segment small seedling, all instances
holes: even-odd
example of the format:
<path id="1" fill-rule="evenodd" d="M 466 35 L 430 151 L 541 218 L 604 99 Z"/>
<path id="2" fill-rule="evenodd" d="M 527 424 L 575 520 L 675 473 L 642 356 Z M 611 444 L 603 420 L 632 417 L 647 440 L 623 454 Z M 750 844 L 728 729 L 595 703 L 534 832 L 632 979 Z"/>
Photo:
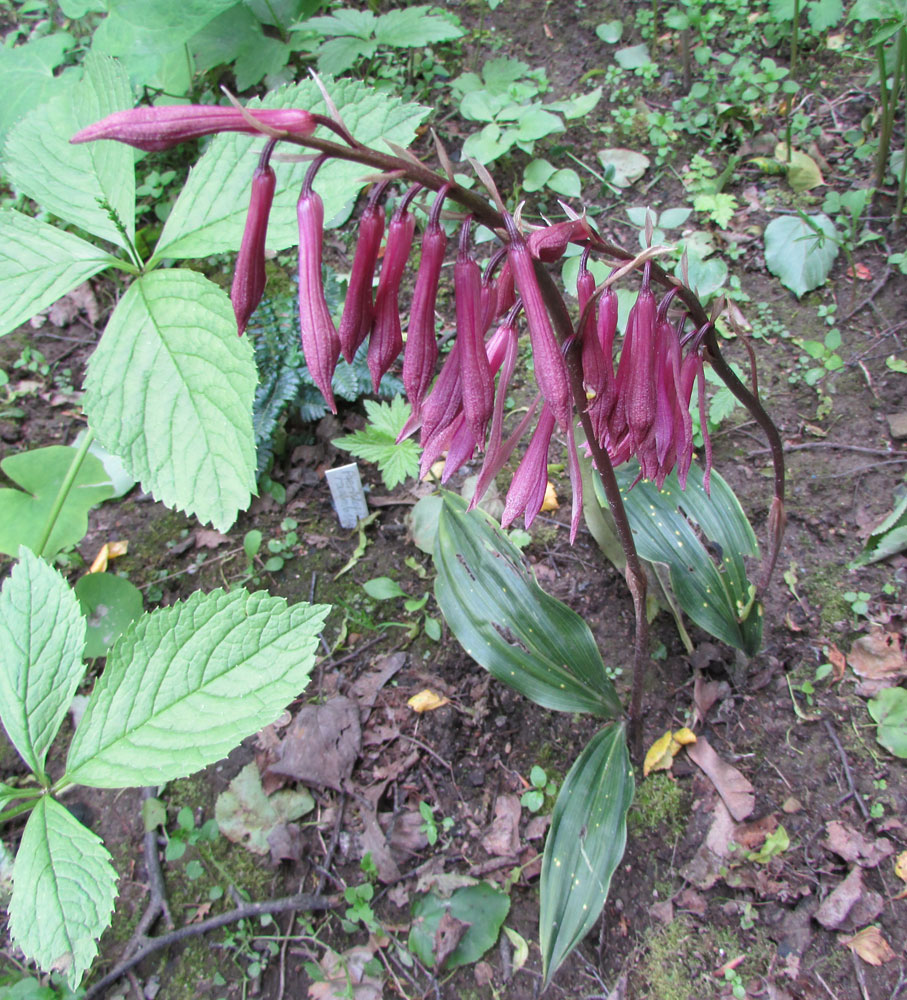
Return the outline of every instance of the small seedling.
<path id="1" fill-rule="evenodd" d="M 847 591 L 842 595 L 844 600 L 849 603 L 855 617 L 862 616 L 868 616 L 869 608 L 869 602 L 871 599 L 871 594 L 867 592 L 863 591 L 856 592 L 852 591 Z"/>
<path id="2" fill-rule="evenodd" d="M 421 800 L 418 808 L 423 821 L 419 830 L 426 836 L 429 846 L 433 846 L 438 842 L 440 832 L 447 833 L 453 828 L 455 821 L 452 817 L 444 817 L 441 822 L 440 828 L 434 816 L 433 807 Z"/>
<path id="3" fill-rule="evenodd" d="M 520 804 L 531 812 L 536 813 L 542 809 L 547 799 L 553 799 L 557 792 L 557 786 L 555 782 L 549 779 L 544 769 L 538 765 L 534 765 L 530 772 L 530 782 L 531 786 L 521 797 Z"/>
<path id="4" fill-rule="evenodd" d="M 188 847 L 203 843 L 217 840 L 219 833 L 217 823 L 213 818 L 208 820 L 197 828 L 192 808 L 184 807 L 179 810 L 176 819 L 176 827 L 169 833 L 164 855 L 165 861 L 176 861 L 183 857 Z"/>

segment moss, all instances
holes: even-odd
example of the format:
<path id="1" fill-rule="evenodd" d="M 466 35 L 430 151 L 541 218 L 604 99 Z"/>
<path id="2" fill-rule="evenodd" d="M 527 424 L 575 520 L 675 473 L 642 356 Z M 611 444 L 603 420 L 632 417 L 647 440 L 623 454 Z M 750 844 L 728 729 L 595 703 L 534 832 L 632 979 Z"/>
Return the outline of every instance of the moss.
<path id="1" fill-rule="evenodd" d="M 681 836 L 685 828 L 687 812 L 682 789 L 668 774 L 661 772 L 652 774 L 637 786 L 635 800 L 628 816 L 628 822 L 631 832 L 635 834 L 647 831 L 657 832 L 665 839 L 673 839 Z"/>
<path id="2" fill-rule="evenodd" d="M 848 602 L 844 600 L 843 593 L 848 589 L 843 583 L 844 567 L 836 564 L 829 564 L 813 571 L 803 582 L 803 589 L 811 604 L 819 609 L 823 631 L 826 630 L 835 623 L 852 617 L 852 612 Z"/>

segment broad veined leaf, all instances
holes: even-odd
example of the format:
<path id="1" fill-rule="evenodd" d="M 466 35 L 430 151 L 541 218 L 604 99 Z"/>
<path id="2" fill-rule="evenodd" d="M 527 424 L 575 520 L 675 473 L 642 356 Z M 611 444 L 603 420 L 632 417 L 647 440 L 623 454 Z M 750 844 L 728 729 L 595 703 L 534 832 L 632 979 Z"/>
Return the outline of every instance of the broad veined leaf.
<path id="1" fill-rule="evenodd" d="M 30 815 L 22 836 L 14 868 L 14 887 L 9 909 L 11 935 L 22 951 L 45 971 L 57 970 L 64 974 L 71 988 L 76 987 L 97 953 L 97 940 L 110 923 L 116 891 L 117 878 L 109 854 L 98 837 L 79 822 L 70 811 L 49 797 L 42 797 Z"/>
<path id="2" fill-rule="evenodd" d="M 648 561 L 669 565 L 671 588 L 681 608 L 694 622 L 714 636 L 752 656 L 760 647 L 763 621 L 762 604 L 754 600 L 755 589 L 747 577 L 745 557 L 758 557 L 758 542 L 733 492 L 721 476 L 711 470 L 711 497 L 703 489 L 703 471 L 696 465 L 691 466 L 685 491 L 680 490 L 675 471 L 667 478 L 660 492 L 652 481 L 643 480 L 630 488 L 638 473 L 638 465 L 634 461 L 618 468 L 617 475 L 639 554 Z M 599 481 L 595 476 L 596 494 L 602 507 L 605 500 Z"/>
<path id="3" fill-rule="evenodd" d="M 33 38 L 24 44 L 15 46 L 0 46 L 0 89 L 4 96 L 0 116 L 0 146 L 9 128 L 29 111 L 42 105 L 66 90 L 79 75 L 75 67 L 67 68 L 55 76 L 55 71 L 64 61 L 66 51 L 76 44 L 69 32 L 55 31 L 50 34 Z"/>
<path id="4" fill-rule="evenodd" d="M 51 446 L 8 456 L 0 462 L 0 470 L 22 489 L 0 489 L 0 552 L 15 556 L 22 544 L 35 551 L 40 543 L 57 496 L 77 453 L 75 448 L 63 446 Z M 92 507 L 113 496 L 114 490 L 100 460 L 90 454 L 85 456 L 40 555 L 50 559 L 60 550 L 81 540 L 88 528 L 87 515 Z"/>
<path id="5" fill-rule="evenodd" d="M 821 213 L 806 220 L 795 215 L 782 216 L 769 223 L 764 232 L 765 258 L 769 271 L 780 279 L 782 283 L 799 297 L 823 284 L 827 278 L 839 251 L 836 228 L 829 217 Z"/>
<path id="6" fill-rule="evenodd" d="M 501 927 L 509 912 L 510 900 L 506 893 L 486 883 L 458 888 L 447 898 L 432 892 L 418 897 L 412 905 L 413 920 L 408 942 L 410 948 L 427 967 L 450 969 L 477 962 L 496 942 Z M 439 962 L 439 927 L 445 919 L 454 922 L 454 926 L 467 925 L 455 948 Z"/>
<path id="7" fill-rule="evenodd" d="M 868 702 L 869 713 L 878 725 L 876 740 L 893 754 L 901 758 L 907 759 L 907 690 L 900 687 L 893 687 L 882 690 L 877 697 Z"/>
<path id="8" fill-rule="evenodd" d="M 153 259 L 194 257 L 239 248 L 248 207 L 251 178 L 263 140 L 252 135 L 218 135 L 193 169 L 166 222 Z M 327 79 L 324 83 L 353 134 L 365 144 L 381 144 L 385 139 L 407 146 L 428 109 L 415 104 L 407 104 L 356 81 Z M 269 219 L 267 248 L 278 251 L 298 244 L 296 203 L 308 163 L 274 163 L 278 185 Z M 361 165 L 333 160 L 320 170 L 314 186 L 324 199 L 327 225 L 339 225 L 347 219 L 367 172 Z M 311 80 L 271 92 L 263 101 L 252 100 L 248 106 L 254 112 L 255 107 L 297 107 L 327 114 L 320 92 Z"/>
<path id="9" fill-rule="evenodd" d="M 193 53 L 198 71 L 206 71 L 217 66 L 234 64 L 237 91 L 242 92 L 258 83 L 268 74 L 279 72 L 287 63 L 290 53 L 289 44 L 264 34 L 260 20 L 246 4 L 236 4 L 227 9 L 192 37 L 189 46 Z"/>
<path id="10" fill-rule="evenodd" d="M 142 593 L 129 580 L 108 572 L 91 572 L 79 579 L 73 589 L 87 620 L 86 638 L 84 652 L 85 657 L 90 658 L 105 656 L 116 639 L 123 633 L 130 623 L 138 619 L 143 611 Z"/>
<path id="11" fill-rule="evenodd" d="M 36 775 L 43 777 L 46 754 L 65 716 L 85 669 L 82 659 L 86 626 L 76 597 L 61 576 L 45 562 L 24 546 L 19 551 L 19 560 L 0 592 L 0 718 L 9 737 L 25 762 Z"/>
<path id="12" fill-rule="evenodd" d="M 134 236 L 134 151 L 124 144 L 107 141 L 71 145 L 69 140 L 77 131 L 115 111 L 132 106 L 133 98 L 124 70 L 110 57 L 90 53 L 85 59 L 83 78 L 75 87 L 27 115 L 9 134 L 4 152 L 5 164 L 11 182 L 19 189 L 54 214 L 118 246 L 126 247 Z M 108 209 L 101 202 L 106 203 L 116 214 L 128 235 L 128 240 L 110 217 Z"/>
<path id="13" fill-rule="evenodd" d="M 598 717 L 615 718 L 622 710 L 588 625 L 573 611 L 543 591 L 523 563 L 518 549 L 510 542 L 498 526 L 481 510 L 466 511 L 466 501 L 445 491 L 434 552 L 436 570 L 435 595 L 447 623 L 467 653 L 498 679 L 546 708 L 572 712 L 588 712 Z"/>
<path id="14" fill-rule="evenodd" d="M 288 607 L 285 601 L 262 592 L 218 591 L 208 594 L 196 591 L 185 602 L 142 616 L 114 645 L 69 748 L 66 779 L 95 787 L 157 785 L 192 773 L 226 756 L 240 741 L 276 719 L 285 706 L 304 689 L 313 665 L 318 636 L 330 606 L 301 604 Z"/>
<path id="15" fill-rule="evenodd" d="M 907 548 L 907 493 L 895 505 L 893 511 L 876 527 L 871 531 L 861 554 L 851 563 L 851 567 L 865 565 L 878 561 Z"/>
<path id="16" fill-rule="evenodd" d="M 127 471 L 158 499 L 212 523 L 220 530 L 227 530 L 248 503 L 254 484 L 255 452 L 251 412 L 256 380 L 251 344 L 236 336 L 235 318 L 227 294 L 203 276 L 190 270 L 171 269 L 148 272 L 130 286 L 112 315 L 89 365 L 83 406 L 102 445 L 122 459 Z"/>
<path id="17" fill-rule="evenodd" d="M 612 876 L 623 855 L 626 842 L 626 816 L 634 796 L 634 780 L 626 745 L 624 724 L 615 723 L 607 726 L 592 738 L 568 772 L 555 803 L 544 852 L 540 886 L 540 940 L 546 987 L 562 962 L 596 922 L 606 901 Z"/>
<path id="18" fill-rule="evenodd" d="M 455 15 L 426 5 L 422 5 L 389 11 L 378 18 L 375 27 L 375 38 L 378 43 L 399 47 L 421 47 L 444 41 L 449 41 L 462 37 L 464 31 L 457 23 Z"/>
<path id="19" fill-rule="evenodd" d="M 19 212 L 8 209 L 0 211 L 0 335 L 8 333 L 93 275 L 110 266 L 119 266 L 117 259 L 78 237 Z"/>

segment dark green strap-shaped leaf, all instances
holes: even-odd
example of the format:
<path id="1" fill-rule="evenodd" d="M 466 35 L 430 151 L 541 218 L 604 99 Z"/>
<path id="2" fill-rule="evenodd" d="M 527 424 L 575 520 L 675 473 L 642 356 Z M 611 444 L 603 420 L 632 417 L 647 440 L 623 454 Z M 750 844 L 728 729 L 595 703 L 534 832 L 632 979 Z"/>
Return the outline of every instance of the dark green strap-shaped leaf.
<path id="1" fill-rule="evenodd" d="M 606 901 L 612 876 L 623 855 L 626 842 L 626 815 L 634 796 L 634 780 L 626 745 L 624 725 L 615 723 L 607 726 L 594 736 L 568 772 L 556 801 L 543 857 L 540 888 L 540 943 L 547 986 L 558 967 L 596 922 Z"/>
<path id="2" fill-rule="evenodd" d="M 519 552 L 482 510 L 466 511 L 465 500 L 445 492 L 434 554 L 437 575 L 434 593 L 445 618 L 464 650 L 493 675 L 543 707 L 569 712 L 587 712 L 604 719 L 620 716 L 620 703 L 588 626 L 574 611 L 542 590 L 522 562 Z"/>
<path id="3" fill-rule="evenodd" d="M 669 565 L 671 586 L 682 609 L 699 626 L 726 643 L 754 656 L 761 643 L 763 619 L 762 604 L 753 600 L 754 589 L 747 575 L 745 557 L 758 557 L 759 550 L 755 535 L 734 493 L 718 473 L 712 470 L 710 497 L 703 488 L 703 472 L 697 465 L 691 466 L 685 490 L 681 490 L 675 473 L 671 472 L 660 491 L 652 481 L 643 480 L 630 488 L 638 473 L 638 465 L 634 462 L 617 469 L 617 476 L 639 553 L 645 560 Z M 605 500 L 596 479 L 596 491 L 602 505 Z"/>

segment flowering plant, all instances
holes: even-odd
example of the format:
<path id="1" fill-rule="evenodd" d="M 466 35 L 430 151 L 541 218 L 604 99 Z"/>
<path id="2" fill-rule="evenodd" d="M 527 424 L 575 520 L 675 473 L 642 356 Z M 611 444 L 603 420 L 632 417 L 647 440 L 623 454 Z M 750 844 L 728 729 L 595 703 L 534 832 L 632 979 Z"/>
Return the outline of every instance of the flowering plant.
<path id="1" fill-rule="evenodd" d="M 636 457 L 642 477 L 661 485 L 673 471 L 683 487 L 694 459 L 690 406 L 695 388 L 701 415 L 705 406 L 704 364 L 708 362 L 769 438 L 775 472 L 768 549 L 753 600 L 768 583 L 784 530 L 784 473 L 780 437 L 758 398 L 754 362 L 751 388 L 741 383 L 723 358 L 713 323 L 692 291 L 656 263 L 664 248 L 650 246 L 636 255 L 606 240 L 585 216 L 568 209 L 562 222 L 529 227 L 519 209 L 509 213 L 485 168 L 472 164 L 489 197 L 461 185 L 446 149 L 434 139 L 439 171 L 390 141 L 390 154 L 364 144 L 324 90 L 325 114 L 285 107 L 157 107 L 113 112 L 75 132 L 75 146 L 111 140 L 154 151 L 210 133 L 233 133 L 250 143 L 262 140 L 257 167 L 245 171 L 252 184 L 231 292 L 235 328 L 241 336 L 264 292 L 264 249 L 273 237 L 290 246 L 285 225 L 276 237 L 269 225 L 286 198 L 273 169 L 280 147 L 301 146 L 309 159 L 297 201 L 300 333 L 308 367 L 330 408 L 336 409 L 330 380 L 341 353 L 349 360 L 365 340 L 374 387 L 402 354 L 402 378 L 413 409 L 403 435 L 420 433 L 424 473 L 445 451 L 444 482 L 478 452 L 484 455 L 472 508 L 536 422 L 507 494 L 503 522 L 532 521 L 542 507 L 551 442 L 556 428 L 565 437 L 573 495 L 571 539 L 575 536 L 582 507 L 581 450 L 587 448 L 617 527 L 636 615 L 633 686 L 630 707 L 631 743 L 639 756 L 644 668 L 647 661 L 646 579 L 614 469 Z M 198 233 L 185 230 L 186 214 L 200 209 L 177 205 L 151 261 L 143 262 L 112 198 L 101 216 L 85 207 L 86 227 L 125 248 L 137 279 L 126 293 L 89 367 L 85 407 L 93 431 L 142 483 L 163 499 L 228 526 L 248 492 L 251 462 L 246 441 L 231 429 L 218 439 L 212 413 L 251 408 L 247 346 L 225 332 L 223 301 L 193 272 L 148 271 L 166 256 L 190 256 L 199 247 Z M 598 915 L 621 852 L 632 787 L 621 722 L 613 722 L 594 738 L 567 777 L 556 807 L 542 890 L 543 952 L 548 979 Z M 326 163 L 369 168 L 372 187 L 362 214 L 347 298 L 337 327 L 328 309 L 321 279 L 325 203 L 317 185 Z M 576 687 L 593 713 L 616 721 L 621 709 L 589 636 L 574 624 L 575 641 L 586 646 L 584 665 L 570 669 L 569 651 L 557 642 L 526 657 L 525 670 L 536 678 L 519 688 L 546 705 L 552 676 L 563 690 L 569 676 L 585 671 Z M 163 355 L 179 376 L 191 371 L 180 391 L 200 417 L 207 436 L 202 463 L 181 471 L 173 437 L 166 461 L 148 426 L 155 391 L 172 398 Z M 457 336 L 436 377 L 435 308 L 448 241 L 443 223 L 452 218 L 460 222 L 453 276 Z M 515 374 L 522 326 L 528 333 L 537 395 L 524 419 L 505 437 L 504 401 Z M 547 269 L 574 244 L 584 248 L 577 281 L 575 318 Z M 457 598 L 479 577 L 462 562 L 448 560 L 443 608 L 451 623 L 463 609 Z M 506 549 L 502 550 L 533 614 L 550 614 L 554 633 L 568 618 L 541 598 Z M 405 339 L 400 297 L 420 213 L 426 216 Z M 207 359 L 201 348 L 178 343 L 181 304 L 195 299 L 203 306 L 191 321 L 208 332 Z M 594 839 L 601 848 L 593 898 L 579 904 L 573 886 L 581 854 L 585 864 Z M 615 284 L 641 273 L 640 288 L 619 341 Z M 450 504 L 441 533 L 462 549 L 473 531 L 465 511 Z M 498 243 L 483 271 L 470 245 L 474 226 L 490 229 Z M 136 399 L 114 378 L 128 360 L 145 374 Z M 112 262 L 71 245 L 86 277 Z M 591 257 L 611 264 L 611 275 L 597 286 L 588 265 Z M 405 186 L 388 224 L 382 201 L 397 183 Z M 501 542 L 493 530 L 474 551 L 478 563 Z M 215 502 L 199 494 L 198 482 L 223 485 Z M 37 243 L 47 235 L 19 221 L 23 238 Z M 198 167 L 185 189 L 218 177 Z M 237 191 L 244 161 L 240 155 L 228 183 Z M 567 880 L 557 872 L 566 857 L 574 867 Z M 706 490 L 712 453 L 705 436 Z M 89 64 L 99 78 L 115 67 Z M 460 639 L 471 625 L 461 613 Z M 186 433 L 185 452 L 197 443 Z"/>

